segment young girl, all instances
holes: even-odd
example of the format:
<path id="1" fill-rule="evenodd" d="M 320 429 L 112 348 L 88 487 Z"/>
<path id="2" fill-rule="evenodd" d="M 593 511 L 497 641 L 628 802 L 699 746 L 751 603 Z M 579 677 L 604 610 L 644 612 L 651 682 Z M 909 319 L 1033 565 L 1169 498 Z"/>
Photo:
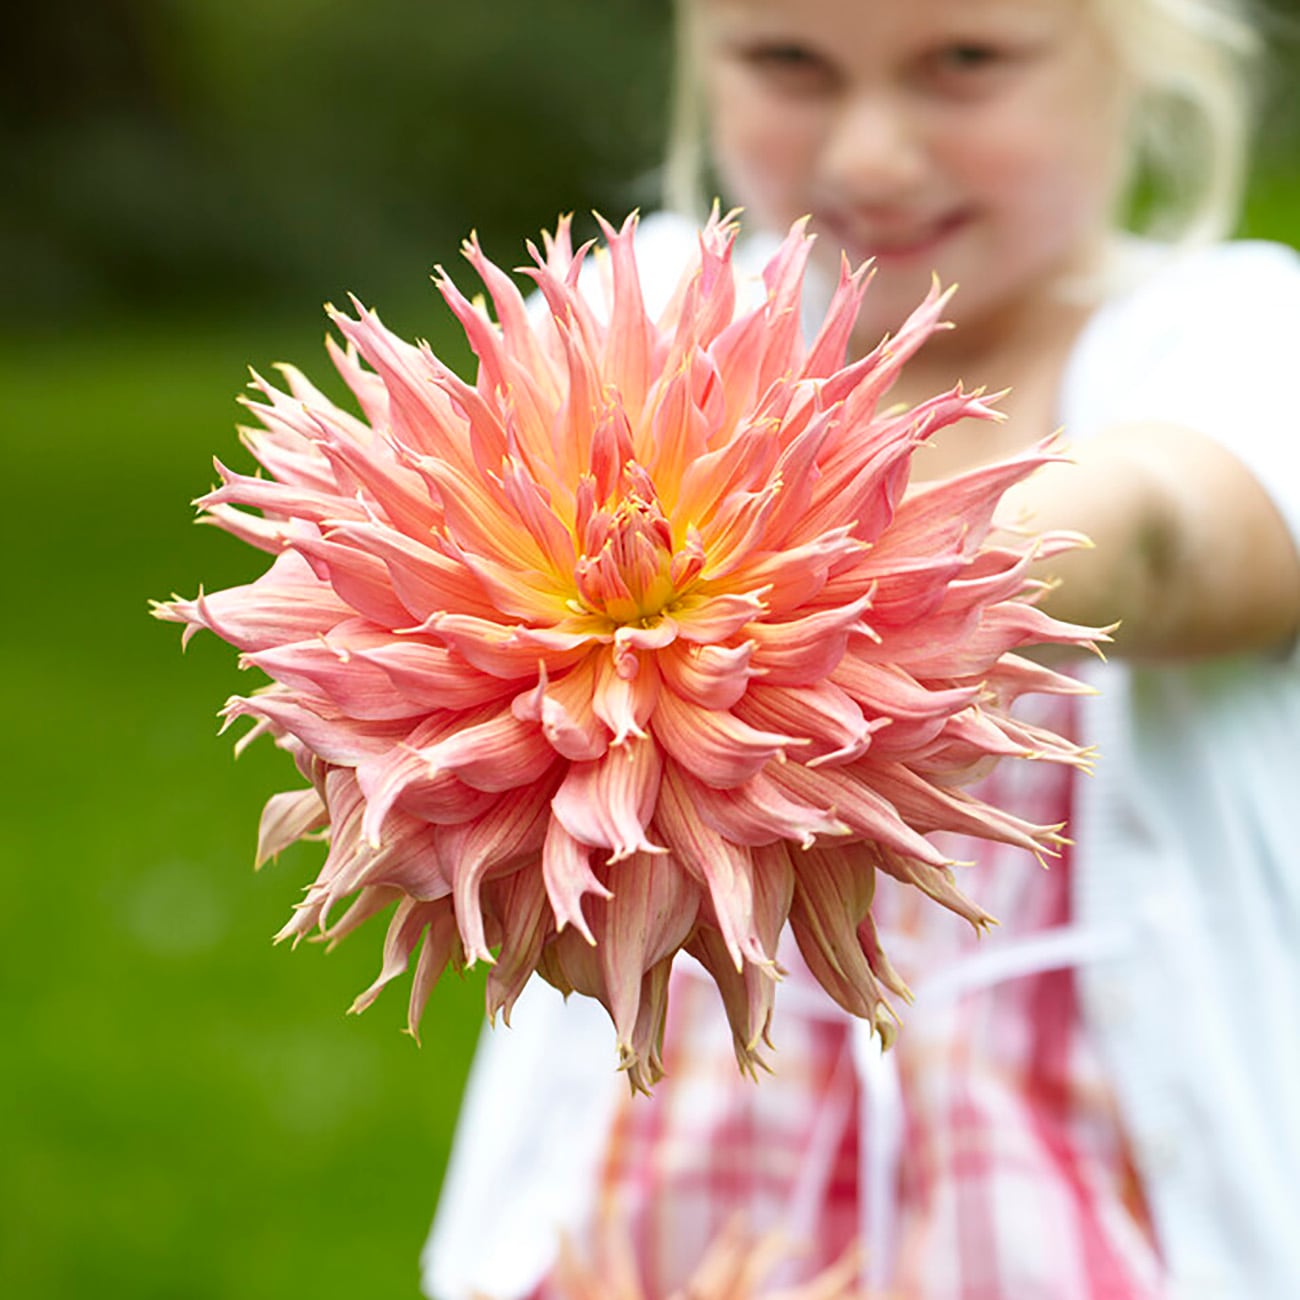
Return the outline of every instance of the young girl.
<path id="1" fill-rule="evenodd" d="M 625 1209 L 650 1296 L 668 1295 L 735 1211 L 810 1240 L 809 1274 L 860 1238 L 866 1288 L 911 1300 L 1066 1300 L 1157 1296 L 1289 1300 L 1300 1293 L 1300 861 L 1289 814 L 1300 787 L 1300 419 L 1291 380 L 1300 356 L 1300 264 L 1279 246 L 1211 242 L 1234 215 L 1253 34 L 1229 0 L 683 0 L 681 109 L 673 175 L 679 188 L 696 173 L 694 124 L 702 117 L 721 192 L 745 207 L 747 228 L 780 231 L 808 212 L 826 271 L 871 257 L 877 266 L 854 344 L 861 354 L 921 300 L 932 274 L 961 286 L 949 312 L 957 327 L 926 345 L 891 396 L 908 403 L 962 381 L 1009 388 L 1005 424 L 946 428 L 915 460 L 916 475 L 942 477 L 1021 450 L 1063 425 L 1073 461 L 1043 470 L 1004 502 L 1006 526 L 1079 529 L 1095 544 L 1051 563 L 1050 612 L 1078 623 L 1120 623 L 1110 662 L 1087 673 L 1096 697 L 1047 706 L 1042 719 L 1100 750 L 1091 781 L 1038 764 L 995 771 L 992 797 L 1043 823 L 1068 818 L 1076 845 L 1047 872 L 987 846 L 951 845 L 954 858 L 979 856 L 963 884 L 1003 925 L 979 945 L 939 909 L 884 890 L 875 907 L 891 953 L 918 995 L 887 1055 L 819 995 L 791 950 L 774 1020 L 774 1073 L 755 1086 L 737 1076 L 716 994 L 680 962 L 666 1037 L 667 1076 L 651 1099 L 624 1097 L 600 1008 L 562 1006 L 542 989 L 480 1053 L 426 1266 L 426 1289 L 440 1300 L 545 1296 L 558 1225 L 580 1234 L 608 1193 Z M 643 232 L 643 274 L 671 281 L 692 238 L 689 224 L 663 219 Z M 1177 227 L 1168 243 L 1120 235 L 1115 218 L 1138 183 Z"/>

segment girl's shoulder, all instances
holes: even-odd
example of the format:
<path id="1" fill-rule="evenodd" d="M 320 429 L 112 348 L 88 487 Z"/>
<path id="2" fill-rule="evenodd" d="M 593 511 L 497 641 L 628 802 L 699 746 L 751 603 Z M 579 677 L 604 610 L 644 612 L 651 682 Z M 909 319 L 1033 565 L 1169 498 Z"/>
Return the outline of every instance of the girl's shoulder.
<path id="1" fill-rule="evenodd" d="M 1270 402 L 1294 383 L 1297 325 L 1300 320 L 1300 254 L 1284 245 L 1262 241 L 1233 241 L 1187 249 L 1134 240 L 1119 251 L 1104 300 L 1078 339 L 1065 378 L 1062 416 L 1079 431 L 1126 419 L 1159 418 L 1203 425 L 1209 417 L 1237 427 L 1248 408 Z"/>
<path id="2" fill-rule="evenodd" d="M 1064 377 L 1058 415 L 1069 439 L 1083 440 L 1107 428 L 1148 421 L 1191 428 L 1225 446 L 1266 486 L 1300 546 L 1300 409 L 1294 400 L 1300 333 L 1300 254 L 1287 246 L 1259 241 L 1233 241 L 1189 250 L 1138 244 L 1127 250 L 1126 277 L 1094 314 L 1076 344 Z"/>
<path id="3" fill-rule="evenodd" d="M 1287 322 L 1294 326 L 1294 313 L 1300 302 L 1300 254 L 1288 245 L 1260 240 L 1237 240 L 1187 248 L 1131 238 L 1117 247 L 1105 287 L 1104 300 L 1092 323 L 1095 331 L 1118 332 L 1126 327 L 1145 331 L 1158 322 L 1173 334 L 1221 332 L 1226 328 L 1248 327 L 1255 335 Z"/>

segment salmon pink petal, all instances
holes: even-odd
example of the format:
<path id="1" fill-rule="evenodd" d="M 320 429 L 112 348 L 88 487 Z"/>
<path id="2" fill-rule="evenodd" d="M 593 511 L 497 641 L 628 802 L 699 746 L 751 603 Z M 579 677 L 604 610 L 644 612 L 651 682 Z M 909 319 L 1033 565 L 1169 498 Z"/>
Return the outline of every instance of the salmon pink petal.
<path id="1" fill-rule="evenodd" d="M 387 400 L 380 402 L 378 387 L 366 377 L 354 390 L 359 398 L 371 400 L 370 422 L 375 429 L 391 428 L 398 441 L 419 454 L 437 456 L 466 469 L 474 464 L 465 423 L 439 385 L 422 352 L 386 329 L 374 312 L 365 310 L 353 299 L 356 317 L 330 309 L 330 320 L 371 366 Z M 341 371 L 346 377 L 366 374 L 354 367 Z"/>
<path id="2" fill-rule="evenodd" d="M 291 537 L 290 544 L 308 563 L 321 579 L 328 582 L 345 605 L 370 621 L 388 628 L 397 628 L 407 624 L 409 617 L 407 609 L 393 592 L 386 564 L 368 551 L 313 533 L 304 532 Z"/>
<path id="3" fill-rule="evenodd" d="M 683 781 L 674 765 L 669 765 L 664 776 L 655 822 L 675 859 L 705 884 L 720 933 L 735 969 L 741 972 L 746 962 L 763 965 L 774 958 L 764 949 L 755 927 L 753 901 L 753 862 L 748 848 L 728 841 L 702 820 L 691 798 L 690 787 Z"/>
<path id="4" fill-rule="evenodd" d="M 699 781 L 688 771 L 681 771 L 681 777 L 688 787 L 696 810 L 701 820 L 735 844 L 756 847 L 787 842 L 810 848 L 821 837 L 848 837 L 851 833 L 850 827 L 837 816 L 832 808 L 825 808 L 794 799 L 765 773 L 761 772 L 742 785 L 728 789 L 716 789 Z"/>
<path id="5" fill-rule="evenodd" d="M 550 629 L 534 629 L 526 636 L 520 628 L 467 615 L 451 612 L 432 615 L 419 629 L 443 641 L 472 668 L 483 674 L 508 681 L 535 679 L 539 662 L 544 662 L 553 672 L 578 660 L 586 654 L 588 637 L 580 633 L 560 633 Z"/>
<path id="6" fill-rule="evenodd" d="M 253 583 L 209 594 L 201 592 L 193 601 L 177 599 L 154 606 L 155 618 L 187 624 L 182 643 L 187 643 L 197 629 L 205 627 L 241 651 L 254 652 L 324 634 L 355 613 L 327 584 L 317 579 L 300 555 L 285 553 L 278 556 L 269 570 Z"/>
<path id="7" fill-rule="evenodd" d="M 387 910 L 404 897 L 403 891 L 399 888 L 387 885 L 370 885 L 360 889 L 342 915 L 321 929 L 317 937 L 331 946 L 379 913 Z M 286 936 L 283 931 L 276 936 L 276 943 Z M 319 923 L 319 918 L 312 920 L 312 927 Z M 445 903 L 449 906 L 449 899 L 443 899 Z"/>
<path id="8" fill-rule="evenodd" d="M 949 716 L 973 703 L 982 691 L 978 685 L 945 688 L 925 686 L 898 664 L 869 662 L 850 652 L 839 662 L 829 680 L 848 694 L 873 716 L 890 719 L 892 727 L 901 722 Z M 1063 683 L 1074 680 L 1061 677 Z"/>
<path id="9" fill-rule="evenodd" d="M 750 964 L 738 970 L 732 960 L 729 949 L 720 932 L 711 925 L 699 924 L 686 945 L 686 950 L 700 962 L 717 986 L 732 1034 L 733 1045 L 739 1070 L 757 1080 L 759 1070 L 770 1070 L 760 1050 L 760 1044 L 767 1041 L 775 999 L 776 977 L 773 972 Z"/>
<path id="10" fill-rule="evenodd" d="M 848 647 L 850 636 L 871 634 L 861 615 L 870 605 L 870 595 L 865 595 L 849 605 L 816 612 L 790 621 L 749 624 L 745 633 L 757 643 L 752 663 L 760 671 L 766 684 L 795 686 L 813 684 L 832 673 Z"/>
<path id="11" fill-rule="evenodd" d="M 858 557 L 863 549 L 863 543 L 851 535 L 851 529 L 846 525 L 798 546 L 785 549 L 760 552 L 733 571 L 732 580 L 745 589 L 762 591 L 767 612 L 774 617 L 796 611 L 818 597 L 833 570 Z M 858 592 L 871 583 L 858 583 Z"/>
<path id="12" fill-rule="evenodd" d="M 481 890 L 486 879 L 522 869 L 542 850 L 548 824 L 551 789 L 538 785 L 520 798 L 500 801 L 489 815 L 461 825 L 439 829 L 439 852 L 445 871 L 451 878 L 456 915 L 468 964 L 494 961 L 487 942 Z"/>
<path id="13" fill-rule="evenodd" d="M 442 710 L 468 711 L 504 700 L 513 689 L 513 684 L 485 674 L 471 671 L 465 661 L 447 649 L 410 638 L 401 640 L 391 637 L 382 643 L 349 650 L 349 661 L 356 665 L 373 666 L 385 675 L 396 691 L 421 704 L 423 712 Z"/>
<path id="14" fill-rule="evenodd" d="M 607 243 L 612 273 L 609 318 L 600 370 L 610 384 L 617 390 L 628 409 L 636 410 L 642 406 L 651 380 L 656 337 L 654 326 L 646 313 L 633 248 L 635 221 L 630 217 L 617 233 L 602 217 L 600 221 Z"/>
<path id="15" fill-rule="evenodd" d="M 595 658 L 589 657 L 552 684 L 543 665 L 537 688 L 514 698 L 512 710 L 518 719 L 539 723 L 547 740 L 563 758 L 578 762 L 598 759 L 607 751 L 610 735 L 594 708 L 595 679 L 598 670 Z"/>
<path id="16" fill-rule="evenodd" d="M 667 1011 L 669 983 L 673 959 L 670 955 L 652 965 L 643 976 L 638 1002 L 636 1020 L 626 1042 L 619 1044 L 620 1063 L 634 1092 L 647 1093 L 664 1075 L 662 1052 Z"/>
<path id="17" fill-rule="evenodd" d="M 532 786 L 550 776 L 556 764 L 556 755 L 539 726 L 516 718 L 511 712 L 504 711 L 487 721 L 464 727 L 422 751 L 422 755 L 431 770 L 452 772 L 468 785 L 479 790 L 497 792 Z"/>
<path id="18" fill-rule="evenodd" d="M 870 1022 L 887 1040 L 893 1036 L 898 1018 L 884 995 L 888 991 L 907 998 L 907 989 L 894 974 L 880 963 L 879 950 L 869 912 L 874 890 L 874 869 L 869 855 L 858 848 L 832 851 L 811 850 L 800 858 L 790 916 L 791 926 L 804 960 L 822 985 L 845 1010 Z M 866 922 L 866 935 L 859 931 Z"/>
<path id="19" fill-rule="evenodd" d="M 495 920 L 501 936 L 499 950 L 487 978 L 487 1005 L 490 1017 L 499 1011 L 508 1026 L 512 1007 L 536 968 L 543 946 L 556 926 L 541 873 L 521 868 L 500 879 L 489 881 L 484 885 L 486 907 Z"/>
<path id="20" fill-rule="evenodd" d="M 388 720 L 423 716 L 436 705 L 433 700 L 400 692 L 381 668 L 355 660 L 346 648 L 321 637 L 318 641 L 293 643 L 242 657 L 242 664 L 256 667 L 285 684 L 312 694 L 322 696 L 343 712 L 361 720 Z"/>
<path id="21" fill-rule="evenodd" d="M 438 980 L 449 965 L 458 970 L 465 966 L 465 958 L 453 908 L 449 900 L 430 906 L 429 921 L 420 947 L 412 982 L 408 1007 L 407 1031 L 418 1043 L 420 1022 L 429 997 Z"/>
<path id="22" fill-rule="evenodd" d="M 609 861 L 617 861 L 637 852 L 652 853 L 664 851 L 646 839 L 646 828 L 658 800 L 663 765 L 659 749 L 650 739 L 635 739 L 613 749 L 594 762 L 573 763 L 553 801 L 554 817 L 574 839 L 591 846 L 611 850 Z"/>
<path id="23" fill-rule="evenodd" d="M 828 378 L 843 368 L 850 339 L 861 303 L 873 271 L 868 263 L 852 271 L 846 257 L 842 258 L 839 279 L 816 337 L 810 346 L 803 370 L 803 377 Z"/>
<path id="24" fill-rule="evenodd" d="M 770 780 L 790 798 L 827 808 L 849 828 L 854 837 L 890 846 L 904 854 L 934 865 L 947 865 L 946 856 L 904 819 L 890 801 L 872 786 L 856 778 L 851 769 L 828 767 L 812 769 L 796 764 L 772 765 L 767 774 Z"/>
<path id="25" fill-rule="evenodd" d="M 328 811 L 315 788 L 273 794 L 263 811 L 259 827 L 255 865 L 260 867 L 284 849 L 304 836 L 328 824 Z"/>
<path id="26" fill-rule="evenodd" d="M 592 848 L 570 834 L 558 819 L 552 817 L 543 848 L 542 875 L 558 930 L 563 931 L 567 925 L 573 925 L 590 945 L 596 943 L 582 910 L 582 897 L 591 892 L 603 898 L 611 897 L 609 891 L 591 869 L 590 859 Z"/>
<path id="27" fill-rule="evenodd" d="M 744 696 L 752 676 L 749 665 L 755 646 L 749 641 L 730 646 L 715 644 L 691 644 L 684 639 L 658 657 L 657 662 L 666 684 L 677 696 L 700 708 L 717 710 L 729 708 Z"/>
<path id="28" fill-rule="evenodd" d="M 676 485 L 681 484 L 689 466 L 708 450 L 709 420 L 693 401 L 693 381 L 692 368 L 698 354 L 694 354 L 660 391 L 655 407 L 655 413 L 644 445 L 635 449 L 637 455 L 653 468 L 657 480 Z"/>
<path id="29" fill-rule="evenodd" d="M 1054 849 L 1059 841 L 1058 828 L 1036 826 L 1003 810 L 988 808 L 961 791 L 934 784 L 903 763 L 873 764 L 871 776 L 873 783 L 910 824 L 923 832 L 942 830 L 970 834 L 1019 846 L 1032 853 Z"/>
<path id="30" fill-rule="evenodd" d="M 496 804 L 498 795 L 473 789 L 451 772 L 430 763 L 427 753 L 414 743 L 422 734 L 416 731 L 410 741 L 356 767 L 357 782 L 366 799 L 362 831 L 371 844 L 380 845 L 384 837 L 383 829 L 391 809 L 397 806 L 417 819 L 434 824 L 453 824 L 481 816 Z"/>
<path id="31" fill-rule="evenodd" d="M 460 559 L 437 548 L 424 540 L 415 539 L 385 525 L 372 522 L 330 523 L 328 533 L 329 537 L 369 551 L 385 562 L 394 594 L 408 612 L 410 619 L 419 620 L 454 609 L 462 614 L 483 618 L 496 616 L 499 612 L 489 599 L 479 580 Z"/>
<path id="32" fill-rule="evenodd" d="M 900 882 L 917 888 L 949 910 L 967 921 L 976 929 L 982 932 L 994 923 L 994 919 L 959 890 L 952 867 L 927 864 L 880 846 L 873 846 L 874 860 L 878 869 L 884 871 Z"/>
<path id="33" fill-rule="evenodd" d="M 799 748 L 803 742 L 798 736 L 761 731 L 749 726 L 725 710 L 703 710 L 692 707 L 669 690 L 661 692 L 652 722 L 654 736 L 672 759 L 696 773 L 709 784 L 718 788 L 731 788 L 751 778 L 773 758 L 784 754 L 788 747 Z"/>
<path id="34" fill-rule="evenodd" d="M 636 1049 L 637 1040 L 655 1035 L 662 1018 L 653 1015 L 650 1027 L 640 1021 L 644 976 L 680 949 L 694 928 L 699 905 L 699 890 L 688 874 L 668 855 L 638 853 L 607 868 L 605 878 L 613 897 L 591 907 L 591 923 L 610 1010 L 618 1034 L 620 1057 L 625 1068 L 633 1067 L 643 1057 Z"/>
<path id="35" fill-rule="evenodd" d="M 276 736 L 286 733 L 294 737 L 327 763 L 342 767 L 355 767 L 366 759 L 383 755 L 401 738 L 410 725 L 406 720 L 365 720 L 348 717 L 322 699 L 290 694 L 273 688 L 252 697 L 232 697 L 220 712 L 227 726 L 241 716 L 263 720 Z"/>
<path id="36" fill-rule="evenodd" d="M 798 756 L 810 768 L 833 762 L 840 762 L 859 757 L 871 742 L 872 733 L 887 723 L 886 719 L 867 720 L 858 704 L 845 692 L 827 682 L 801 687 L 778 687 L 759 682 L 754 684 L 736 707 L 736 715 L 753 726 L 788 732 L 802 731 L 810 744 Z"/>
<path id="37" fill-rule="evenodd" d="M 350 1009 L 351 1013 L 359 1013 L 371 1004 L 387 984 L 406 970 L 411 956 L 428 923 L 430 908 L 435 905 L 420 904 L 416 900 L 408 898 L 400 902 L 390 923 L 384 946 L 382 968 L 374 983 L 355 999 Z"/>
<path id="38" fill-rule="evenodd" d="M 365 511 L 361 504 L 339 495 L 298 485 L 292 482 L 283 483 L 258 477 L 241 475 L 229 469 L 219 461 L 213 461 L 224 486 L 207 493 L 195 502 L 204 511 L 216 505 L 234 505 L 263 510 L 268 516 L 283 519 L 296 519 L 318 525 L 328 518 L 365 518 Z"/>
<path id="39" fill-rule="evenodd" d="M 743 631 L 749 624 L 762 616 L 767 610 L 763 591 L 742 594 L 700 595 L 691 594 L 685 597 L 673 607 L 672 616 L 678 634 L 683 640 L 700 644 L 723 642 Z"/>
<path id="40" fill-rule="evenodd" d="M 761 948 L 769 959 L 761 963 L 747 963 L 737 972 L 720 930 L 702 921 L 686 947 L 704 965 L 718 985 L 733 1037 L 733 1044 L 739 1069 L 753 1077 L 767 1066 L 760 1049 L 760 1043 L 772 1044 L 769 1035 L 777 984 L 783 972 L 774 960 L 779 937 L 791 910 L 796 874 L 786 844 L 780 843 L 753 851 L 753 919 Z"/>

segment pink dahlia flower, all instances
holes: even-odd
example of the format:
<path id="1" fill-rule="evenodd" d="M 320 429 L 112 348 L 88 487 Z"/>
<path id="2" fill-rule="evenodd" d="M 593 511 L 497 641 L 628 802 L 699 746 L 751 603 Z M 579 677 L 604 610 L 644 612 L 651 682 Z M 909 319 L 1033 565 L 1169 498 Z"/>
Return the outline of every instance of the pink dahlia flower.
<path id="1" fill-rule="evenodd" d="M 560 989 L 599 997 L 615 1022 L 621 1062 L 638 1088 L 658 1078 L 669 964 L 683 947 L 707 966 L 722 993 L 742 1067 L 753 1069 L 770 1021 L 778 936 L 788 921 L 810 967 L 837 1003 L 891 1032 L 886 991 L 907 995 L 878 945 L 870 909 L 877 870 L 914 885 L 979 926 L 990 919 L 956 890 L 950 863 L 928 835 L 948 829 L 1049 851 L 1061 828 L 1033 826 L 962 793 L 960 785 L 1002 755 L 1077 762 L 1079 751 L 1008 716 L 1021 692 L 1074 687 L 1012 652 L 1027 643 L 1087 641 L 1090 631 L 1054 621 L 1036 607 L 1027 564 L 1069 539 L 990 543 L 991 516 L 1002 492 L 1048 458 L 1046 450 L 907 492 L 911 454 L 931 432 L 958 419 L 993 415 L 977 394 L 949 391 L 909 409 L 882 409 L 881 400 L 907 359 L 939 325 L 946 296 L 933 290 L 895 337 L 849 365 L 844 354 L 868 275 L 845 268 L 815 339 L 801 337 L 800 295 L 809 239 L 796 226 L 766 268 L 761 305 L 738 312 L 733 223 L 714 214 L 668 307 L 654 320 L 644 306 L 629 220 L 586 276 L 564 222 L 526 270 L 540 290 L 536 312 L 472 240 L 464 253 L 489 290 L 496 319 L 440 274 L 437 283 L 479 358 L 475 384 L 385 329 L 373 312 L 330 313 L 347 346 L 328 346 L 363 415 L 342 411 L 291 367 L 285 393 L 255 375 L 257 428 L 243 437 L 268 477 L 219 469 L 223 485 L 199 501 L 209 520 L 275 557 L 253 584 L 159 605 L 157 616 L 216 632 L 273 682 L 226 705 L 226 720 L 247 716 L 293 755 L 307 787 L 271 798 L 260 824 L 259 861 L 308 833 L 328 828 L 328 857 L 282 936 L 338 938 L 393 905 L 379 978 L 355 1002 L 362 1009 L 414 959 L 410 1030 L 445 967 L 489 963 L 488 1012 L 508 1011 L 534 970 Z"/>

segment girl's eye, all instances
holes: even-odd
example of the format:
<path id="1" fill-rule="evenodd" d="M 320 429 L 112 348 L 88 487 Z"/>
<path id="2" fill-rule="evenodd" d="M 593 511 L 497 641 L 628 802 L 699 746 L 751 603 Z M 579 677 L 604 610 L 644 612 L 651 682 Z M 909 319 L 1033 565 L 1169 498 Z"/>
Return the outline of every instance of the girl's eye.
<path id="1" fill-rule="evenodd" d="M 1001 53 L 992 46 L 975 43 L 957 43 L 940 50 L 936 57 L 936 63 L 947 69 L 957 71 L 969 71 L 988 67 L 998 61 Z"/>
<path id="2" fill-rule="evenodd" d="M 811 93 L 830 87 L 834 79 L 834 70 L 825 58 L 815 51 L 795 43 L 772 42 L 748 46 L 737 52 L 742 63 L 779 89 L 792 93 Z"/>
<path id="3" fill-rule="evenodd" d="M 923 60 L 920 71 L 925 81 L 940 93 L 959 97 L 978 94 L 996 84 L 1002 75 L 1015 61 L 1014 52 L 1000 46 L 972 41 L 961 41 L 945 45 L 935 50 Z"/>

